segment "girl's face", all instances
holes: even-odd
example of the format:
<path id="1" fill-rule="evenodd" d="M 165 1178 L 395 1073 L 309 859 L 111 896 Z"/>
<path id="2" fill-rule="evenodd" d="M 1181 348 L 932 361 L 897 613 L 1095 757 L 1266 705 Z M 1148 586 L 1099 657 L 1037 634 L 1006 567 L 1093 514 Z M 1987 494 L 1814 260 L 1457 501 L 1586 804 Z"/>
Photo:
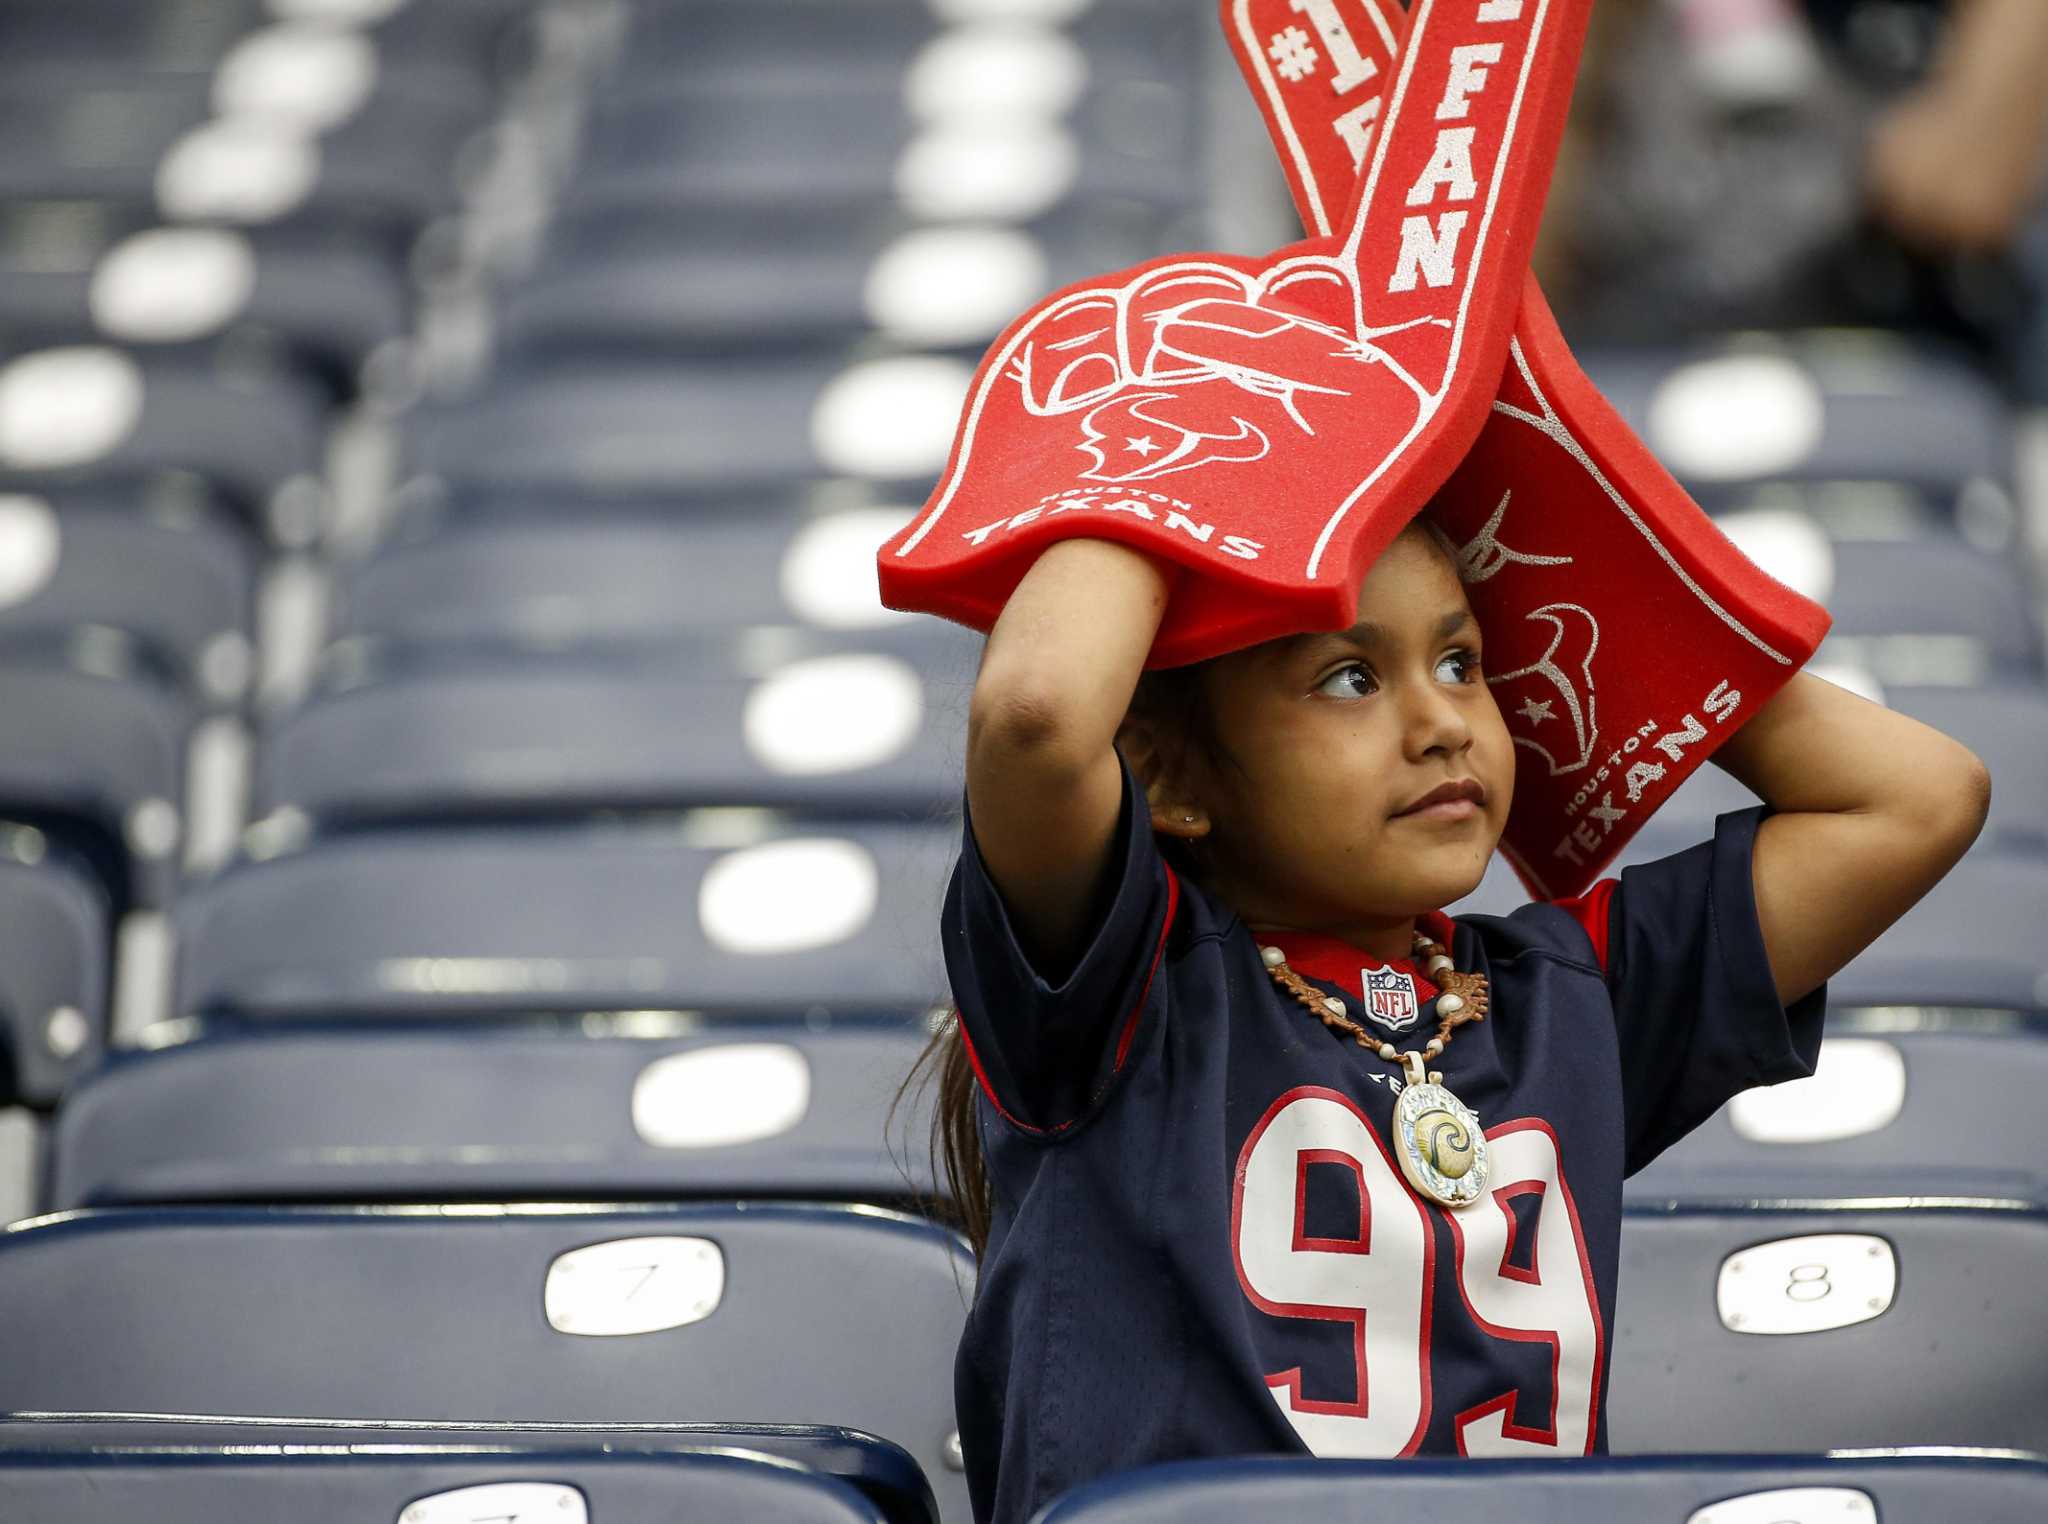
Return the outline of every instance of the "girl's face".
<path id="1" fill-rule="evenodd" d="M 1250 927 L 1288 927 L 1387 943 L 1405 957 L 1408 921 L 1466 895 L 1479 883 L 1507 819 L 1514 781 L 1514 749 L 1481 667 L 1481 636 L 1452 563 L 1419 524 L 1399 535 L 1362 580 L 1354 629 L 1280 639 L 1217 659 L 1204 672 L 1219 737 L 1243 769 L 1203 767 L 1185 809 L 1163 811 L 1162 827 L 1197 839 L 1206 879 Z M 1444 784 L 1476 785 L 1477 801 L 1419 812 L 1410 808 Z"/>

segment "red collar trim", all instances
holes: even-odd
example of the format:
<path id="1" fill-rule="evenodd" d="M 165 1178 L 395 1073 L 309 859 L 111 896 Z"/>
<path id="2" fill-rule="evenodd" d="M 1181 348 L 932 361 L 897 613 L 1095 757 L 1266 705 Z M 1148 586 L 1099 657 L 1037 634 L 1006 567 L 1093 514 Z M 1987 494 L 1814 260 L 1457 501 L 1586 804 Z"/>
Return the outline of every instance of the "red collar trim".
<path id="1" fill-rule="evenodd" d="M 1306 977 L 1335 985 L 1359 1000 L 1364 1000 L 1362 971 L 1367 968 L 1393 967 L 1411 974 L 1421 1000 L 1434 999 L 1440 988 L 1425 975 L 1413 957 L 1386 962 L 1339 938 L 1311 932 L 1288 929 L 1252 933 L 1256 944 L 1279 946 L 1291 968 Z M 1447 948 L 1452 947 L 1453 922 L 1439 910 L 1418 917 L 1418 929 Z"/>

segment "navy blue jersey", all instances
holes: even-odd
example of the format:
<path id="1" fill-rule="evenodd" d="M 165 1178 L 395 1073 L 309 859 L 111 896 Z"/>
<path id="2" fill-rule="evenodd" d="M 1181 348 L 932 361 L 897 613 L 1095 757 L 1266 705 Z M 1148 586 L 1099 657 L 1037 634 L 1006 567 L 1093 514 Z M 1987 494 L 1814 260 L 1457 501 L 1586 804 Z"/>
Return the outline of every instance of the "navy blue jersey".
<path id="1" fill-rule="evenodd" d="M 1272 1452 L 1334 1456 L 1582 1454 L 1605 1451 L 1604 1390 L 1615 1296 L 1623 1180 L 1745 1088 L 1810 1075 L 1818 1051 L 1825 989 L 1785 1009 L 1775 994 L 1754 907 L 1750 851 L 1765 806 L 1721 816 L 1712 841 L 1605 881 L 1582 900 L 1525 906 L 1505 917 L 1426 918 L 1460 969 L 1484 971 L 1492 985 L 1488 1019 L 1461 1027 L 1435 1068 L 1484 1125 L 1491 1159 L 1486 1197 L 1457 1212 L 1425 1202 L 1407 1187 L 1389 1146 L 1399 1069 L 1326 1026 L 1270 980 L 1253 935 L 1226 905 L 1172 871 L 1157 848 L 1142 787 L 1125 761 L 1125 797 L 1097 927 L 1079 962 L 1054 985 L 1029 963 L 974 842 L 971 812 L 943 911 L 943 950 L 980 1090 L 976 1111 L 994 1196 L 993 1227 L 955 1369 L 958 1416 L 977 1519 L 1019 1522 L 1058 1492 L 1111 1470 L 1176 1458 Z M 1407 965 L 1384 966 L 1334 938 L 1270 934 L 1298 972 L 1406 1049 L 1432 1034 L 1410 1008 L 1436 993 Z"/>

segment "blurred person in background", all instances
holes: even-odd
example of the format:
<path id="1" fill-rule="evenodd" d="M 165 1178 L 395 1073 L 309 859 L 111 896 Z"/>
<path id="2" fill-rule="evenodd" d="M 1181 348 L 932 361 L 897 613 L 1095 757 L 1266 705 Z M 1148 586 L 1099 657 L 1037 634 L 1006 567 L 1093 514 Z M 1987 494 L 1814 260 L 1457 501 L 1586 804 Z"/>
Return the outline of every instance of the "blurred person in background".
<path id="1" fill-rule="evenodd" d="M 1564 163 L 1539 265 L 1574 338 L 1626 341 L 1733 328 L 1845 323 L 1898 327 L 1965 342 L 2032 400 L 2048 400 L 2048 229 L 2042 190 L 2048 159 L 2048 8 L 2041 0 L 1616 0 L 1603 7 L 1583 81 L 1577 139 Z"/>

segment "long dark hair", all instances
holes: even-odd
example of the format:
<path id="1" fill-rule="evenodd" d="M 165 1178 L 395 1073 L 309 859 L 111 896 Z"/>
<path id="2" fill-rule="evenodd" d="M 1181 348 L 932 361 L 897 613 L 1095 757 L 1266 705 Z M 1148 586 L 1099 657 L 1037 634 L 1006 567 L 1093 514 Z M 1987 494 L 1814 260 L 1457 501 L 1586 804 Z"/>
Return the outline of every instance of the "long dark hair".
<path id="1" fill-rule="evenodd" d="M 930 1174 L 946 1199 L 922 1203 L 928 1213 L 958 1228 L 969 1239 L 978 1260 L 985 1252 L 993 1207 L 992 1192 L 980 1139 L 975 1098 L 977 1083 L 959 1028 L 958 1007 L 944 1010 L 931 1038 L 899 1088 L 890 1111 L 891 1123 L 907 1096 L 935 1082 L 938 1090 L 929 1139 Z M 1129 705 L 1129 719 L 1146 723 L 1164 743 L 1192 750 L 1213 770 L 1226 767 L 1245 772 L 1221 735 L 1202 663 L 1142 672 Z M 1163 834 L 1156 838 L 1162 857 L 1184 881 L 1205 882 L 1202 844 Z M 1457 545 L 1431 517 L 1421 517 L 1418 524 L 1463 580 L 1464 559 Z"/>
<path id="2" fill-rule="evenodd" d="M 890 1120 L 911 1096 L 935 1084 L 937 1089 L 928 1143 L 928 1163 L 940 1198 L 919 1203 L 927 1213 L 957 1228 L 968 1239 L 978 1259 L 985 1251 L 994 1207 L 979 1131 L 976 1101 L 977 1081 L 961 1034 L 957 1006 L 943 1010 L 932 1035 L 895 1095 Z M 1129 716 L 1202 751 L 1209 760 L 1235 762 L 1221 742 L 1200 662 L 1186 666 L 1146 671 L 1139 678 L 1129 708 Z M 1181 877 L 1201 879 L 1200 848 L 1175 836 L 1158 836 L 1161 854 Z"/>

